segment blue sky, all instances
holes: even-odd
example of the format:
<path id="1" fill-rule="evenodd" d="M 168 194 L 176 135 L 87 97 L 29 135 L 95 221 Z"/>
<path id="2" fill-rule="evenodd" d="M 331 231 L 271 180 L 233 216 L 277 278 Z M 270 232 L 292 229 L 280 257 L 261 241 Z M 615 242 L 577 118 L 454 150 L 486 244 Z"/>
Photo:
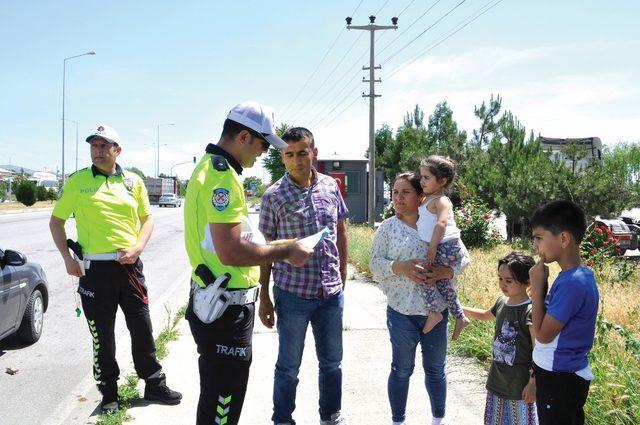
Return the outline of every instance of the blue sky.
<path id="1" fill-rule="evenodd" d="M 368 34 L 344 30 L 344 17 L 356 10 L 353 24 L 365 24 L 369 15 L 377 12 L 378 24 L 388 24 L 391 17 L 401 13 L 398 30 L 379 34 L 377 62 L 382 64 L 376 111 L 377 128 L 383 121 L 397 129 L 405 112 L 418 104 L 429 114 L 439 102 L 447 99 L 461 128 L 471 131 L 477 124 L 472 109 L 493 94 L 502 95 L 504 108 L 512 110 L 527 128 L 549 137 L 600 136 L 605 144 L 640 140 L 640 31 L 637 24 L 640 8 L 637 1 L 534 1 L 503 0 L 481 17 L 422 56 L 418 56 L 480 8 L 493 3 L 483 0 L 466 0 L 426 33 L 391 59 L 386 59 L 456 6 L 462 0 L 351 0 L 317 2 L 296 1 L 192 2 L 3 1 L 0 7 L 0 91 L 0 164 L 12 163 L 39 170 L 56 170 L 61 162 L 62 59 L 91 50 L 98 54 L 67 61 L 66 119 L 79 121 L 80 165 L 88 165 L 89 159 L 84 137 L 101 122 L 117 128 L 123 141 L 122 164 L 135 166 L 152 175 L 157 124 L 176 123 L 161 130 L 161 171 L 167 173 L 172 165 L 200 155 L 206 143 L 217 141 L 226 112 L 235 104 L 252 98 L 276 109 L 276 120 L 309 127 L 315 133 L 321 156 L 362 157 L 368 143 L 368 103 L 359 94 L 368 90 L 361 67 L 368 64 Z M 66 124 L 66 170 L 75 170 L 75 125 Z M 180 176 L 188 177 L 191 165 L 175 167 Z M 246 173 L 263 177 L 260 166 Z M 432 10 L 406 30 L 416 19 L 432 6 Z M 335 45 L 320 62 L 335 40 Z"/>

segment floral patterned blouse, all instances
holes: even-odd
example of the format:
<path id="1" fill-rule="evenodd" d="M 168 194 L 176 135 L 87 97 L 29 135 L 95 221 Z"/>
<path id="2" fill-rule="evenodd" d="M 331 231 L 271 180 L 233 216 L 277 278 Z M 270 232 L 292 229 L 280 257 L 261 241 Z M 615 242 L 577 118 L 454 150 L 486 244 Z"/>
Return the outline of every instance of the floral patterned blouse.
<path id="1" fill-rule="evenodd" d="M 388 306 L 399 313 L 407 315 L 428 315 L 422 287 L 403 275 L 397 275 L 392 272 L 392 264 L 394 260 L 407 260 L 419 258 L 426 258 L 428 243 L 421 240 L 416 230 L 394 216 L 383 221 L 375 234 L 370 261 L 370 267 L 374 280 L 380 284 L 381 288 L 387 297 Z M 458 274 L 469 264 L 469 257 L 466 253 L 459 268 L 453 267 L 454 275 Z M 448 307 L 438 292 L 439 310 L 444 310 Z"/>

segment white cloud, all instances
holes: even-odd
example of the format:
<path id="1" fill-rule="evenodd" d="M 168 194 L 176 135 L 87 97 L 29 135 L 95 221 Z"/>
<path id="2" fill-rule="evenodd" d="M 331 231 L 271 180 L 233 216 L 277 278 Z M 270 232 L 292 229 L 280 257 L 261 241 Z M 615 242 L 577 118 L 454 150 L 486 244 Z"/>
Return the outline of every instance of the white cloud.
<path id="1" fill-rule="evenodd" d="M 470 134 L 479 122 L 473 114 L 474 107 L 489 99 L 492 94 L 499 94 L 503 99 L 503 110 L 510 109 L 527 128 L 545 136 L 566 137 L 597 136 L 608 144 L 624 141 L 640 141 L 640 132 L 637 125 L 640 120 L 640 83 L 637 70 L 618 67 L 611 71 L 602 66 L 598 68 L 577 65 L 561 68 L 556 60 L 560 58 L 569 62 L 577 50 L 580 55 L 593 48 L 606 49 L 609 43 L 585 43 L 569 45 L 544 47 L 518 50 L 495 47 L 480 48 L 456 55 L 434 56 L 428 57 L 408 66 L 394 78 L 379 85 L 376 90 L 384 96 L 376 100 L 376 129 L 385 121 L 395 129 L 402 123 L 403 115 L 417 104 L 429 115 L 438 103 L 446 99 L 459 126 Z M 328 150 L 347 156 L 357 153 L 362 154 L 368 145 L 368 100 L 362 100 L 347 111 L 330 126 L 318 127 L 316 131 Z"/>

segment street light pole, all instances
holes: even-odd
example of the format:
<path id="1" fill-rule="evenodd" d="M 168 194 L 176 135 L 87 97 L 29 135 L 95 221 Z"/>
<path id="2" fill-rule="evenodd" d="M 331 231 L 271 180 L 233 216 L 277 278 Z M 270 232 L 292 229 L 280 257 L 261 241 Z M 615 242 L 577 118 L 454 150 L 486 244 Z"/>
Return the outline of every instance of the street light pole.
<path id="1" fill-rule="evenodd" d="M 65 179 L 65 99 L 66 77 L 66 61 L 72 59 L 88 55 L 96 55 L 95 51 L 91 51 L 81 54 L 65 58 L 63 61 L 63 76 L 62 99 L 62 185 L 64 185 Z"/>
<path id="2" fill-rule="evenodd" d="M 375 201 L 376 192 L 375 187 L 376 172 L 375 165 L 375 126 L 374 122 L 375 118 L 375 98 L 382 96 L 375 93 L 375 82 L 381 82 L 381 79 L 375 80 L 375 69 L 381 69 L 381 66 L 375 66 L 374 62 L 375 56 L 374 52 L 375 42 L 375 31 L 391 29 L 397 29 L 397 23 L 398 19 L 396 17 L 392 18 L 392 25 L 388 26 L 378 25 L 374 24 L 376 16 L 369 16 L 370 24 L 361 26 L 351 26 L 352 18 L 346 17 L 347 29 L 370 31 L 370 63 L 368 68 L 363 66 L 362 70 L 369 70 L 369 81 L 363 78 L 363 82 L 369 82 L 369 94 L 362 93 L 362 97 L 369 97 L 369 164 L 368 187 L 368 223 L 370 227 L 374 227 Z"/>
<path id="3" fill-rule="evenodd" d="M 75 170 L 77 173 L 78 167 L 78 122 L 73 120 L 68 119 L 64 119 L 64 121 L 69 122 L 75 123 Z"/>
<path id="4" fill-rule="evenodd" d="M 156 178 L 159 178 L 160 170 L 159 166 L 160 152 L 160 127 L 163 126 L 173 126 L 176 124 L 172 123 L 165 123 L 163 124 L 158 124 L 157 127 L 157 141 L 156 148 L 157 146 L 156 161 Z"/>

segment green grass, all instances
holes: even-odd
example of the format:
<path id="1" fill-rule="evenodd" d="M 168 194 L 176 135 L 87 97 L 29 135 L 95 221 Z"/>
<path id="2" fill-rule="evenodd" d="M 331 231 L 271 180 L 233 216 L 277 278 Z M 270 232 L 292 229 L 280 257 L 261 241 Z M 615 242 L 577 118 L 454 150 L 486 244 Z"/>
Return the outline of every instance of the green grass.
<path id="1" fill-rule="evenodd" d="M 99 415 L 96 425 L 120 425 L 133 419 L 127 412 L 134 402 L 141 398 L 137 385 L 139 380 L 136 374 L 130 374 L 125 377 L 125 383 L 118 386 L 119 410 L 113 413 Z M 168 353 L 167 345 L 170 341 L 177 340 L 180 334 L 176 328 L 180 320 L 184 317 L 187 306 L 180 308 L 174 317 L 169 307 L 165 306 L 165 310 L 167 314 L 167 322 L 164 328 L 155 340 L 156 348 L 156 355 L 159 361 L 167 357 Z"/>
<path id="2" fill-rule="evenodd" d="M 620 273 L 610 266 L 598 274 L 601 306 L 597 329 L 596 340 L 589 356 L 595 379 L 591 385 L 586 407 L 586 423 L 590 425 L 625 425 L 640 424 L 640 320 L 640 290 L 638 286 L 640 271 L 635 270 L 623 279 L 619 279 Z M 463 304 L 481 308 L 489 308 L 500 294 L 497 285 L 497 261 L 513 249 L 523 249 L 503 244 L 492 248 L 471 250 L 472 262 L 459 278 L 458 294 Z M 449 345 L 450 352 L 474 358 L 487 368 L 490 364 L 494 322 L 484 322 L 473 321 L 462 333 L 459 340 Z M 369 227 L 348 225 L 350 261 L 362 272 L 370 275 L 368 264 L 374 232 Z M 551 265 L 551 281 L 558 274 L 559 267 Z"/>
<path id="3" fill-rule="evenodd" d="M 348 240 L 349 246 L 349 262 L 353 264 L 359 272 L 363 273 L 368 276 L 371 276 L 369 265 L 369 260 L 371 253 L 371 246 L 374 235 L 374 230 L 365 225 L 357 225 L 349 224 L 347 227 Z"/>

